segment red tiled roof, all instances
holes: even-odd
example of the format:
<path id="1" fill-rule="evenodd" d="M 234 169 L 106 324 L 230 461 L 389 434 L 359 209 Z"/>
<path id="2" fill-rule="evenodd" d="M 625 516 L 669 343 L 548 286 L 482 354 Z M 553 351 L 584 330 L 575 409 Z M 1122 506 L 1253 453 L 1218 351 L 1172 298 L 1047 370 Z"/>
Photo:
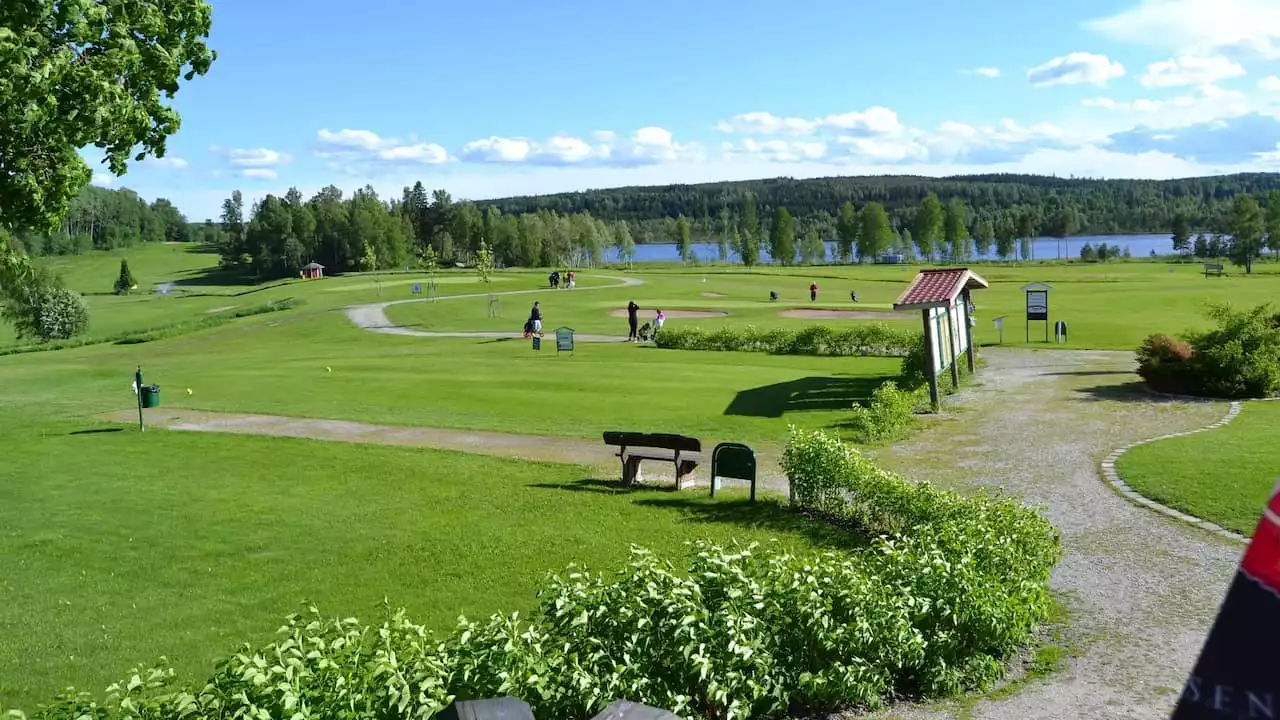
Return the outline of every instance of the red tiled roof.
<path id="1" fill-rule="evenodd" d="M 920 272 L 900 298 L 894 304 L 895 309 L 903 307 L 920 307 L 934 305 L 949 305 L 965 287 L 976 288 L 987 288 L 986 281 L 965 268 L 924 270 Z"/>

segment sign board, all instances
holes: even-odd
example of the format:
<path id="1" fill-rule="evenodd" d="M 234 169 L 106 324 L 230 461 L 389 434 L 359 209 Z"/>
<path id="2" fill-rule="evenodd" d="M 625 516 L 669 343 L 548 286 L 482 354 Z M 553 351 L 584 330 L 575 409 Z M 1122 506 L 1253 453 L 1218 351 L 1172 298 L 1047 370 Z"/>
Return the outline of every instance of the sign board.
<path id="1" fill-rule="evenodd" d="M 930 308 L 930 329 L 932 336 L 933 361 L 935 370 L 940 373 L 950 367 L 954 359 L 953 328 L 953 322 L 948 321 L 946 308 Z"/>
<path id="2" fill-rule="evenodd" d="M 566 327 L 559 327 L 555 332 L 556 344 L 557 352 L 573 352 L 574 348 L 574 329 Z"/>
<path id="3" fill-rule="evenodd" d="M 1048 293 L 1044 290 L 1030 290 L 1026 292 L 1026 311 L 1028 320 L 1048 320 Z"/>
<path id="4" fill-rule="evenodd" d="M 1274 718 L 1280 709 L 1280 676 L 1275 671 L 1275 648 L 1280 646 L 1280 486 L 1277 486 L 1265 508 L 1195 665 L 1170 720 L 1190 720 L 1228 718 Z"/>

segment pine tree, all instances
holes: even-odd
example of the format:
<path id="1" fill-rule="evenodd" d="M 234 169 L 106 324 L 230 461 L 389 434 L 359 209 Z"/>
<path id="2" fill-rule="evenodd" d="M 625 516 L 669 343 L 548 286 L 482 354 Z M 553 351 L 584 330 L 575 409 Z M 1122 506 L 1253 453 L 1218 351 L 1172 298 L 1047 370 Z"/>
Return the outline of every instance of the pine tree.
<path id="1" fill-rule="evenodd" d="M 1187 217 L 1184 213 L 1177 213 L 1174 218 L 1172 228 L 1172 246 L 1174 251 L 1179 253 L 1186 252 L 1190 247 L 1190 229 Z"/>
<path id="2" fill-rule="evenodd" d="M 122 258 L 119 275 L 115 283 L 114 288 L 115 294 L 128 294 L 137 287 L 137 283 L 131 272 L 126 260 Z"/>

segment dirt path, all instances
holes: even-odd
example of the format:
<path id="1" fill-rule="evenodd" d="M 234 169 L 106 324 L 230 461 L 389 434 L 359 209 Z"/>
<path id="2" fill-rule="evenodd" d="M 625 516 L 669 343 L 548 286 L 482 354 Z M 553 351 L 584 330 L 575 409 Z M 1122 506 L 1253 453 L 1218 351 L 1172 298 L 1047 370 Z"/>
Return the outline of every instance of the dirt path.
<path id="1" fill-rule="evenodd" d="M 181 431 L 213 432 L 440 449 L 511 458 L 587 466 L 600 473 L 601 478 L 617 478 L 620 471 L 615 449 L 593 440 L 566 437 L 525 435 L 469 430 L 385 425 L 339 420 L 159 408 L 146 411 L 146 426 Z M 777 467 L 778 448 L 768 447 L 759 449 L 761 486 L 786 494 L 786 481 Z M 647 482 L 670 482 L 675 478 L 669 463 L 648 463 L 642 468 Z M 131 410 L 107 414 L 101 418 L 111 422 L 136 423 L 138 414 Z M 693 473 L 693 486 L 707 486 L 709 461 Z"/>
<path id="2" fill-rule="evenodd" d="M 397 325 L 388 318 L 385 311 L 388 306 L 433 301 L 428 298 L 412 298 L 346 307 L 344 311 L 350 321 L 362 329 L 385 334 L 422 337 L 451 338 L 521 338 L 523 334 L 514 332 L 438 332 L 414 330 Z M 579 292 L 641 285 L 644 281 L 636 278 L 617 276 L 599 276 L 618 282 L 608 285 L 578 287 L 564 292 Z M 575 341 L 592 343 L 625 342 L 626 337 L 585 334 L 575 334 Z M 437 297 L 436 302 L 483 297 L 487 297 L 490 293 L 469 293 Z M 520 290 L 491 293 L 496 296 L 520 295 L 547 292 L 546 287 L 532 290 Z"/>
<path id="3" fill-rule="evenodd" d="M 1000 487 L 1043 507 L 1063 534 L 1064 559 L 1052 578 L 1052 587 L 1072 612 L 1067 636 L 1075 655 L 1064 672 L 1034 683 L 1009 698 L 948 707 L 896 708 L 883 718 L 987 718 L 995 720 L 1106 718 L 1166 719 L 1196 657 L 1240 556 L 1240 546 L 1126 501 L 1099 478 L 1099 462 L 1116 448 L 1140 439 L 1201 427 L 1221 419 L 1227 404 L 1163 401 L 1122 388 L 1134 379 L 1130 353 L 991 351 L 978 386 L 953 399 L 951 416 L 920 436 L 879 455 L 885 464 L 913 478 L 927 478 L 944 485 Z"/>

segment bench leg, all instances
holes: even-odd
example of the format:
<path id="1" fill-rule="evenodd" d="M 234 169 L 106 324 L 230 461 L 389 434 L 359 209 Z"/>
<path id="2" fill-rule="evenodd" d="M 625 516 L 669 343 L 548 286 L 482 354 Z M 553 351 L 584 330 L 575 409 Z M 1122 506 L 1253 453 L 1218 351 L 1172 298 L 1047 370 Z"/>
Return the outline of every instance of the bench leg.
<path id="1" fill-rule="evenodd" d="M 685 482 L 688 477 L 696 467 L 695 463 L 685 462 L 679 462 L 676 468 L 676 487 L 677 491 L 684 489 Z"/>
<path id="2" fill-rule="evenodd" d="M 623 479 L 624 485 L 634 485 L 642 481 L 641 462 L 640 458 L 631 457 L 624 461 L 624 477 Z"/>

